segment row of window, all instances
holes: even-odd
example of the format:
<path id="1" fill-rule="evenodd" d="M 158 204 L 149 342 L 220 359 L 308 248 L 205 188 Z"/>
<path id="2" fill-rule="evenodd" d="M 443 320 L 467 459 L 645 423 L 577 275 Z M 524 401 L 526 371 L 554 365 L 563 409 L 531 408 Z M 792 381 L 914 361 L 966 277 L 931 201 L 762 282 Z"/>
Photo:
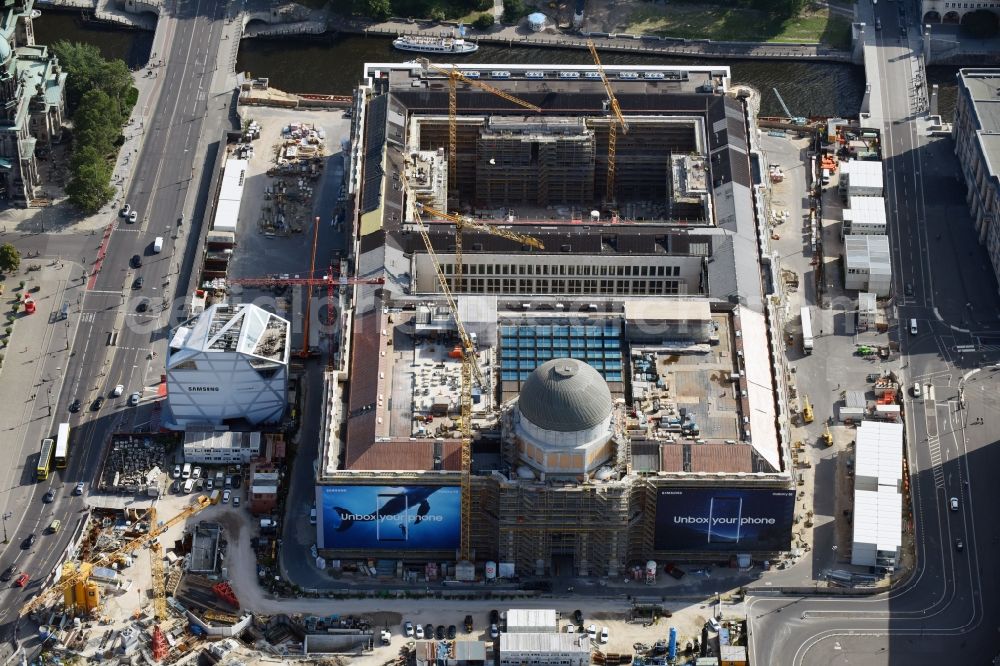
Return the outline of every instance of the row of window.
<path id="1" fill-rule="evenodd" d="M 459 292 L 469 293 L 534 294 L 596 294 L 619 295 L 675 295 L 685 293 L 682 289 L 683 282 L 672 280 L 590 280 L 531 279 L 464 278 Z"/>
<path id="2" fill-rule="evenodd" d="M 624 266 L 590 265 L 577 266 L 573 265 L 558 265 L 554 266 L 527 264 L 504 265 L 482 264 L 463 264 L 464 274 L 471 275 L 542 275 L 594 276 L 657 277 L 680 277 L 680 266 L 649 266 L 645 265 L 637 266 L 628 265 Z M 454 274 L 454 264 L 443 264 L 444 274 Z"/>
<path id="3" fill-rule="evenodd" d="M 964 9 L 987 8 L 1000 8 L 1000 3 L 996 2 L 945 2 L 943 6 L 947 9 Z"/>

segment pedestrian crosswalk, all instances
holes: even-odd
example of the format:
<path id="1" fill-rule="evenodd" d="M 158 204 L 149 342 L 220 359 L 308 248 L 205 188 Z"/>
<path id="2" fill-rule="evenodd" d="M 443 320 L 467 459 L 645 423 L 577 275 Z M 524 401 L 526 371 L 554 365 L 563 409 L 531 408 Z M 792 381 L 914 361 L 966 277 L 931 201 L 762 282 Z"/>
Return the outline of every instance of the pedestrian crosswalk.
<path id="1" fill-rule="evenodd" d="M 928 449 L 934 483 L 936 488 L 940 489 L 944 489 L 944 481 L 943 464 L 939 435 L 936 409 L 937 405 L 930 398 L 924 402 L 924 412 L 926 425 Z"/>

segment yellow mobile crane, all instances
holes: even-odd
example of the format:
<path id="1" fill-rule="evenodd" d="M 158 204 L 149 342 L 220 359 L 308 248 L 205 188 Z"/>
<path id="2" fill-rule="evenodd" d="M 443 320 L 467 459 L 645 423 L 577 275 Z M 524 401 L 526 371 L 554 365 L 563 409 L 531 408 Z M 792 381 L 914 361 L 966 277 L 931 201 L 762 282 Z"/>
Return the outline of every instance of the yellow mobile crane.
<path id="1" fill-rule="evenodd" d="M 616 150 L 617 136 L 617 129 L 616 124 L 620 124 L 623 134 L 628 134 L 629 126 L 622 113 L 619 104 L 602 65 L 594 41 L 588 39 L 587 44 L 598 71 L 608 97 L 610 109 L 615 117 L 609 121 L 607 174 L 606 183 L 606 204 L 613 205 L 615 201 Z"/>
<path id="2" fill-rule="evenodd" d="M 813 410 L 812 406 L 807 395 L 804 395 L 803 400 L 802 414 L 804 423 L 812 423 L 814 419 Z"/>
<path id="3" fill-rule="evenodd" d="M 449 150 L 448 154 L 449 168 L 449 187 L 456 187 L 457 173 L 457 82 L 462 81 L 532 111 L 541 113 L 542 109 L 535 105 L 504 91 L 477 80 L 466 77 L 452 65 L 449 70 L 429 62 L 425 57 L 417 60 L 425 72 L 431 70 L 448 78 L 449 82 Z"/>
<path id="4" fill-rule="evenodd" d="M 153 541 L 175 524 L 196 514 L 212 504 L 206 496 L 199 496 L 195 502 L 163 523 L 151 528 L 148 534 L 132 539 L 113 552 L 101 555 L 90 562 L 81 563 L 78 567 L 69 562 L 64 566 L 62 578 L 47 590 L 39 594 L 21 606 L 19 614 L 23 617 L 43 606 L 57 595 L 84 583 L 89 579 L 93 567 L 106 560 L 110 562 L 121 556 L 131 552 L 148 542 Z M 163 589 L 162 580 L 158 588 L 154 580 L 154 594 L 162 594 Z M 158 613 L 161 602 L 165 613 L 165 598 L 162 602 L 157 600 L 155 605 Z"/>

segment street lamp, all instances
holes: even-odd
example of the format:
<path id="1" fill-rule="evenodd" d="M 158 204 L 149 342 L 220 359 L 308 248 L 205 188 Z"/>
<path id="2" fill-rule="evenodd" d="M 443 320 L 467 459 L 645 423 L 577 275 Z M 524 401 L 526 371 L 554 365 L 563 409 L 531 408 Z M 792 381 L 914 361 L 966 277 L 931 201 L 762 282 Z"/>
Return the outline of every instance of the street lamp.
<path id="1" fill-rule="evenodd" d="M 7 534 L 6 525 L 7 520 L 13 516 L 12 512 L 6 512 L 2 515 L 4 539 L 2 543 L 7 544 L 9 541 Z"/>

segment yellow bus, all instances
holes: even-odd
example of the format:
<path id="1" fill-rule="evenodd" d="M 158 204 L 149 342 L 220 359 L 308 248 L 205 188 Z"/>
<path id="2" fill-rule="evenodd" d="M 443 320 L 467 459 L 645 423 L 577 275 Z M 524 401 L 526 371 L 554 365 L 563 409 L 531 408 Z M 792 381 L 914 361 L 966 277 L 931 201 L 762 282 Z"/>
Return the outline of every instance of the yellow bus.
<path id="1" fill-rule="evenodd" d="M 54 461 L 57 468 L 62 469 L 66 469 L 69 453 L 69 447 L 70 427 L 69 423 L 60 423 L 57 430 L 57 435 L 55 448 Z"/>
<path id="2" fill-rule="evenodd" d="M 47 438 L 42 440 L 36 471 L 38 481 L 43 481 L 47 479 L 50 471 L 54 446 L 54 440 Z"/>

